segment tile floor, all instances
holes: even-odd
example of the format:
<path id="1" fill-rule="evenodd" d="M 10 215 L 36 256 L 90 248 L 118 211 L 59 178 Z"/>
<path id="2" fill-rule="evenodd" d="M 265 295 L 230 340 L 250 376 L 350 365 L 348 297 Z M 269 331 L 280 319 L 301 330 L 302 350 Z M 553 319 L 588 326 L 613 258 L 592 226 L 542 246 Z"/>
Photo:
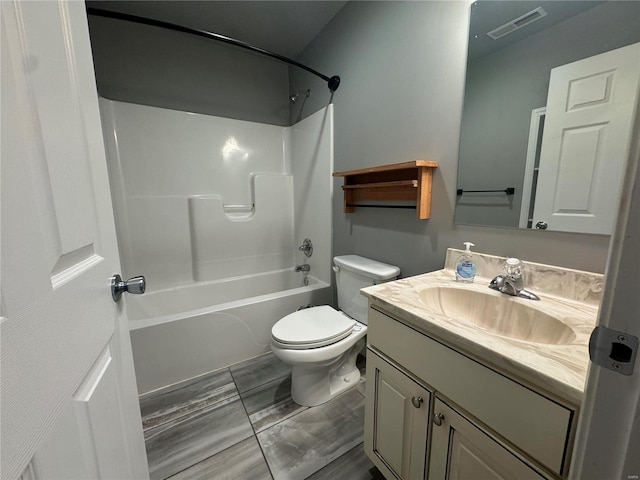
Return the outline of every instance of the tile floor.
<path id="1" fill-rule="evenodd" d="M 167 479 L 290 480 L 384 480 L 363 451 L 364 378 L 357 387 L 320 406 L 308 408 L 295 404 L 290 397 L 290 369 L 270 353 L 142 396 L 140 401 L 151 480 Z M 362 371 L 365 363 L 360 362 Z"/>

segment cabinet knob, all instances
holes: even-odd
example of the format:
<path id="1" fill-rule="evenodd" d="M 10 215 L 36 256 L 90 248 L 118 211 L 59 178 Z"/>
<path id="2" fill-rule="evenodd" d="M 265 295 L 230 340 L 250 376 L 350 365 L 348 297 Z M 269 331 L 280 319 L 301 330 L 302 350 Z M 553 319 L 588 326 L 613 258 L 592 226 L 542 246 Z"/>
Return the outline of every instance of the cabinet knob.
<path id="1" fill-rule="evenodd" d="M 441 426 L 444 419 L 445 418 L 443 414 L 441 413 L 434 413 L 433 418 L 433 423 L 438 426 Z"/>
<path id="2" fill-rule="evenodd" d="M 416 397 L 412 397 L 411 401 L 414 407 L 416 408 L 420 408 L 420 407 L 423 402 L 423 401 L 422 397 L 418 397 L 420 396 Z"/>

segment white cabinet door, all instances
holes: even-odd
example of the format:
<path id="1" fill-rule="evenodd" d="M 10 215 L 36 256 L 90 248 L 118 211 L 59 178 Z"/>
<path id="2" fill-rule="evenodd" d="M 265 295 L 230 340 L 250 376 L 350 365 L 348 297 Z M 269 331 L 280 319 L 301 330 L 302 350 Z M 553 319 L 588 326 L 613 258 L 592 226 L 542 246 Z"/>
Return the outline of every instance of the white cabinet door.
<path id="1" fill-rule="evenodd" d="M 553 69 L 551 73 L 533 219 L 533 223 L 546 222 L 549 230 L 591 233 L 611 234 L 617 214 L 622 178 L 629 149 L 640 78 L 640 42 Z"/>
<path id="2" fill-rule="evenodd" d="M 546 478 L 524 462 L 512 452 L 500 444 L 471 422 L 436 397 L 434 407 L 434 415 L 438 415 L 440 425 L 434 425 L 429 466 L 429 480 L 487 480 L 524 479 L 531 480 Z"/>
<path id="3" fill-rule="evenodd" d="M 429 410 L 431 402 L 431 393 L 422 386 L 370 350 L 367 350 L 367 386 L 365 410 L 365 451 L 375 464 L 387 478 L 397 478 L 407 480 L 423 480 L 425 476 Z"/>
<path id="4" fill-rule="evenodd" d="M 2 16 L 1 41 L 2 108 L 1 223 L 1 369 L 0 386 L 2 393 L 0 478 L 18 478 L 148 478 L 127 326 L 122 307 L 112 301 L 108 279 L 120 269 L 117 248 L 84 2 L 45 1 L 41 2 L 2 1 L 0 5 Z"/>

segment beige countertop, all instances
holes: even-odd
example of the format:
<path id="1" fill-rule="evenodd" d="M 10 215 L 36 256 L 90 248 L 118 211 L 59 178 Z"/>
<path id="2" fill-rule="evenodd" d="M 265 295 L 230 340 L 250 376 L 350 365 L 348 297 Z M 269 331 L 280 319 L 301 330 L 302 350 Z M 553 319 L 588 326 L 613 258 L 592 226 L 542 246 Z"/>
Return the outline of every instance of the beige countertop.
<path id="1" fill-rule="evenodd" d="M 445 269 L 366 288 L 362 290 L 371 303 L 378 306 L 409 326 L 434 338 L 523 383 L 576 405 L 581 405 L 589 360 L 588 343 L 590 335 L 595 325 L 603 279 L 603 275 L 525 262 L 525 287 L 540 296 L 540 302 L 506 295 L 488 288 L 490 279 L 501 273 L 502 257 L 475 254 L 479 275 L 472 284 L 456 283 L 453 267 L 460 251 L 449 249 Z M 566 325 L 574 333 L 559 344 L 534 342 L 517 339 L 519 325 L 511 319 L 500 320 L 510 325 L 502 325 L 500 330 L 505 335 L 499 335 L 463 319 L 449 317 L 428 307 L 419 294 L 427 288 L 442 287 L 473 291 L 493 296 L 500 302 L 520 302 L 531 308 L 552 316 Z"/>

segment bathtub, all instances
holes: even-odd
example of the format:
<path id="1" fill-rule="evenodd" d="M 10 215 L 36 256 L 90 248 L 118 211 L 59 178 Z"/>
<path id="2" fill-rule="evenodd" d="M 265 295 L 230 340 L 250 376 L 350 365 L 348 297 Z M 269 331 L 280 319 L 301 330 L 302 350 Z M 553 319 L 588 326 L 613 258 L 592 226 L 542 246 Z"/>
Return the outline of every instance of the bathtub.
<path id="1" fill-rule="evenodd" d="M 216 281 L 198 283 L 149 292 L 139 296 L 127 296 L 126 302 L 138 389 L 141 394 L 246 360 L 270 351 L 271 328 L 279 319 L 304 305 L 330 304 L 332 295 L 330 284 L 309 277 L 309 286 L 303 286 L 301 274 L 289 269 Z"/>

